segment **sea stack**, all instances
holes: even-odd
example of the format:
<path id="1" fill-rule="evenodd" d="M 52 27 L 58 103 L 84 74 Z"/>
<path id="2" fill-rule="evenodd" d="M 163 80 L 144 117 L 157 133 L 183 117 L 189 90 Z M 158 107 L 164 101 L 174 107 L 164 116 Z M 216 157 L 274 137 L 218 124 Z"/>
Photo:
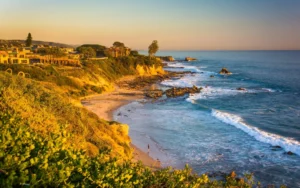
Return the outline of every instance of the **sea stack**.
<path id="1" fill-rule="evenodd" d="M 219 74 L 228 75 L 232 74 L 227 68 L 223 67 L 219 73 Z"/>
<path id="2" fill-rule="evenodd" d="M 198 59 L 190 57 L 186 57 L 185 60 L 186 61 L 196 61 Z"/>

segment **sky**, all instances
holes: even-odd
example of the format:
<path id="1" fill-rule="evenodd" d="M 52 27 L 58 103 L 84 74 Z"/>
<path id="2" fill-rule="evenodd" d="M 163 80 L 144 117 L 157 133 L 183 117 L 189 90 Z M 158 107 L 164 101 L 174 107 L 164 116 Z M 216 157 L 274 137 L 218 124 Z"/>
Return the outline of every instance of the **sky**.
<path id="1" fill-rule="evenodd" d="M 152 40 L 157 40 L 161 50 L 291 50 L 300 49 L 300 1 L 296 0 L 172 0 L 0 0 L 0 39 L 26 39 L 28 32 L 32 34 L 34 40 L 58 42 L 70 44 L 99 44 L 107 46 L 111 46 L 114 41 L 121 41 L 127 46 L 139 50 L 147 49 Z"/>

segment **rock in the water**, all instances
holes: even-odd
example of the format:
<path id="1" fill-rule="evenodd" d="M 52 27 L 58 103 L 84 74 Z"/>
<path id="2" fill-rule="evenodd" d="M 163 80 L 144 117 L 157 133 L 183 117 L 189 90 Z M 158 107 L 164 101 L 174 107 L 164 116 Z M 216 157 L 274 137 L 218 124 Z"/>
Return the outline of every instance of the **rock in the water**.
<path id="1" fill-rule="evenodd" d="M 218 73 L 221 74 L 227 74 L 225 75 L 233 74 L 226 68 L 222 68 L 220 72 Z"/>
<path id="2" fill-rule="evenodd" d="M 185 94 L 192 93 L 200 93 L 200 92 L 202 88 L 199 88 L 195 86 L 191 87 L 179 88 L 174 87 L 165 91 L 167 97 L 171 97 L 184 96 Z"/>
<path id="3" fill-rule="evenodd" d="M 246 91 L 246 88 L 239 87 L 238 89 L 237 87 L 237 90 L 244 91 Z"/>
<path id="4" fill-rule="evenodd" d="M 277 149 L 283 148 L 281 146 L 277 145 L 275 146 L 271 146 L 274 148 L 279 148 Z"/>
<path id="5" fill-rule="evenodd" d="M 162 96 L 163 95 L 163 91 L 159 89 L 155 89 L 157 90 L 150 90 L 145 92 L 145 96 L 147 97 L 156 99 Z"/>
<path id="6" fill-rule="evenodd" d="M 160 56 L 159 58 L 164 61 L 171 62 L 175 61 L 175 59 L 171 56 Z"/>
<path id="7" fill-rule="evenodd" d="M 210 75 L 210 78 L 214 78 L 214 75 Z"/>
<path id="8" fill-rule="evenodd" d="M 294 153 L 290 151 L 283 153 L 289 155 L 294 155 Z"/>
<path id="9" fill-rule="evenodd" d="M 282 150 L 282 147 L 278 145 L 274 146 L 271 146 L 271 150 L 274 151 L 278 151 Z"/>
<path id="10" fill-rule="evenodd" d="M 196 58 L 188 57 L 187 58 L 186 56 L 185 61 L 193 61 L 198 60 Z"/>

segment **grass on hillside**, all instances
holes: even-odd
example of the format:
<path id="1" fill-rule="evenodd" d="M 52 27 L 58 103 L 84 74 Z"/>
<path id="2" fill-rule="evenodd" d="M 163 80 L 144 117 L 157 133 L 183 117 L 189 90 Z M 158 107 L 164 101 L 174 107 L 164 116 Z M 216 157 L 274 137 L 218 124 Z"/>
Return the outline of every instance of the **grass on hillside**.
<path id="1" fill-rule="evenodd" d="M 131 149 L 129 145 L 128 126 L 99 119 L 95 114 L 73 103 L 74 98 L 91 93 L 109 89 L 114 81 L 125 75 L 138 74 L 135 69 L 138 65 L 141 67 L 158 66 L 157 62 L 144 57 L 126 57 L 124 58 L 110 59 L 106 61 L 85 62 L 82 68 L 62 67 L 50 65 L 29 66 L 25 65 L 0 65 L 0 104 L 0 187 L 127 187 L 228 187 L 232 186 L 243 187 L 252 187 L 252 181 L 250 176 L 245 178 L 238 178 L 233 174 L 227 177 L 225 182 L 211 180 L 205 175 L 200 176 L 193 174 L 191 169 L 187 167 L 182 170 L 176 170 L 169 168 L 153 171 L 139 163 L 131 163 Z M 28 74 L 28 78 L 16 75 L 21 71 Z M 5 72 L 8 68 L 12 69 L 13 75 Z"/>

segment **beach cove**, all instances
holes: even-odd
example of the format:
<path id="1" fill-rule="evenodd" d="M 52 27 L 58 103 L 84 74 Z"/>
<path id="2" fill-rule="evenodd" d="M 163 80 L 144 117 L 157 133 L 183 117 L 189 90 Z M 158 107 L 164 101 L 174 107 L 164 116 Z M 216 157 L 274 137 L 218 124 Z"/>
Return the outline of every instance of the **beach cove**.
<path id="1" fill-rule="evenodd" d="M 165 76 L 159 76 L 156 78 L 150 79 L 149 83 L 141 86 L 136 86 L 140 89 L 131 89 L 128 87 L 128 83 L 132 83 L 137 82 L 134 80 L 140 78 L 137 76 L 125 76 L 116 82 L 115 90 L 111 92 L 107 92 L 102 94 L 89 96 L 84 98 L 81 102 L 85 108 L 96 114 L 98 117 L 110 121 L 114 121 L 114 115 L 115 111 L 121 107 L 134 102 L 139 102 L 144 103 L 146 102 L 145 97 L 145 90 L 155 87 L 156 81 Z M 132 161 L 135 162 L 141 161 L 145 165 L 153 169 L 160 168 L 161 166 L 159 158 L 153 159 L 149 154 L 150 147 L 149 149 L 147 144 L 141 149 L 133 144 L 131 144 L 133 151 L 133 157 Z M 152 76 L 145 76 L 148 77 L 154 77 Z M 138 82 L 137 85 L 141 85 Z M 119 116 L 122 114 L 118 114 Z M 130 130 L 130 124 L 129 127 Z"/>
<path id="2" fill-rule="evenodd" d="M 147 144 L 151 145 L 153 158 L 159 158 L 162 162 L 162 167 L 171 166 L 182 169 L 188 163 L 198 174 L 207 173 L 211 177 L 221 176 L 235 170 L 238 174 L 253 173 L 255 180 L 266 184 L 271 181 L 278 185 L 285 184 L 292 187 L 298 186 L 297 174 L 299 174 L 299 129 L 298 125 L 299 110 L 297 106 L 299 89 L 296 81 L 298 66 L 297 57 L 299 52 L 171 52 L 161 52 L 161 55 L 171 54 L 176 59 L 183 59 L 187 54 L 200 60 L 187 63 L 183 62 L 171 62 L 164 69 L 171 71 L 191 71 L 192 73 L 179 78 L 173 78 L 165 80 L 158 86 L 163 89 L 174 87 L 191 87 L 195 85 L 203 88 L 199 94 L 192 94 L 176 98 L 167 99 L 163 97 L 154 102 L 142 104 L 134 102 L 121 107 L 114 113 L 115 120 L 130 125 L 130 136 L 133 143 L 142 148 Z M 218 73 L 224 66 L 233 73 L 230 75 L 222 75 Z M 287 62 L 291 69 L 284 70 L 279 66 L 279 62 Z M 267 73 L 270 68 L 273 73 Z M 123 116 L 118 116 L 119 112 Z"/>

